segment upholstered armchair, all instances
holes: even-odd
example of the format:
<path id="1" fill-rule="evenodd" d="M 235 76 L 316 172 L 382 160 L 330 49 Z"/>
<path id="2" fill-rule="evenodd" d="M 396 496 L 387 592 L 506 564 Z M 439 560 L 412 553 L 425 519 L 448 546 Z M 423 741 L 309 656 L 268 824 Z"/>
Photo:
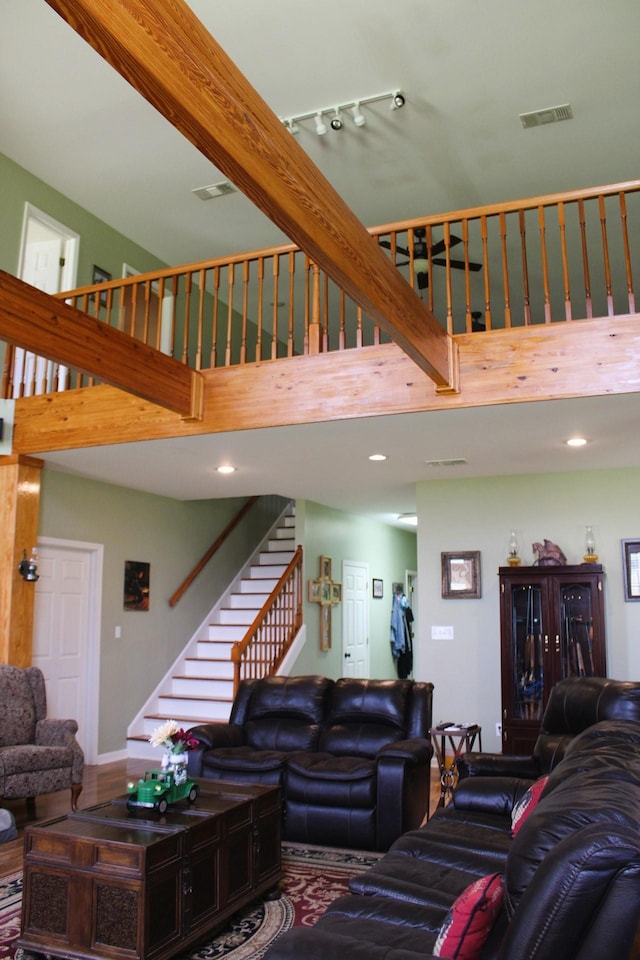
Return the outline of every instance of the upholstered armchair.
<path id="1" fill-rule="evenodd" d="M 76 720 L 63 720 L 47 719 L 45 682 L 41 669 L 34 667 L 22 668 L 0 663 L 0 798 L 9 799 L 26 798 L 29 816 L 35 816 L 35 796 L 67 789 L 71 789 L 71 807 L 75 811 L 82 786 L 84 756 L 75 736 L 78 728 Z"/>

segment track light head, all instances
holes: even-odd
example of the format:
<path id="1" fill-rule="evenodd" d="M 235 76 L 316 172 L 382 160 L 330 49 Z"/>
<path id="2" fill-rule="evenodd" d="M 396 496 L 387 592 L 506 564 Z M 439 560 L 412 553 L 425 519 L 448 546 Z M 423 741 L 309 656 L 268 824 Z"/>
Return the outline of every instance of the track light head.
<path id="1" fill-rule="evenodd" d="M 326 134 L 328 129 L 322 117 L 322 113 L 318 113 L 315 117 L 316 133 L 321 136 Z"/>
<path id="2" fill-rule="evenodd" d="M 353 122 L 357 127 L 361 127 L 365 125 L 366 121 L 365 117 L 362 113 L 360 109 L 360 104 L 356 103 L 352 109 Z"/>
<path id="3" fill-rule="evenodd" d="M 405 98 L 403 94 L 399 91 L 393 95 L 391 103 L 391 109 L 394 110 L 402 108 L 405 104 Z"/>
<path id="4" fill-rule="evenodd" d="M 331 119 L 330 124 L 331 128 L 335 131 L 341 130 L 343 126 L 343 122 L 339 114 L 339 110 L 340 109 L 336 108 L 334 117 Z"/>

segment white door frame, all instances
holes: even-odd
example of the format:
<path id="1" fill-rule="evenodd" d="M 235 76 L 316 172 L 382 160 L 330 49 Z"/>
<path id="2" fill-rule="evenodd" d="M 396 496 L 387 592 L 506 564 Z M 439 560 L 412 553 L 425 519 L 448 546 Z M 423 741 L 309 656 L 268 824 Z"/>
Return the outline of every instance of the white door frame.
<path id="1" fill-rule="evenodd" d="M 78 259 L 78 251 L 80 239 L 79 235 L 30 203 L 26 201 L 23 215 L 23 219 L 18 270 L 18 276 L 21 277 L 25 262 L 28 225 L 30 221 L 38 222 L 61 237 L 63 242 L 64 258 L 64 264 L 61 270 L 60 280 L 61 290 L 72 290 L 76 284 Z"/>
<path id="2" fill-rule="evenodd" d="M 88 626 L 84 682 L 87 693 L 86 700 L 86 717 L 77 719 L 87 731 L 86 741 L 88 748 L 85 752 L 85 763 L 95 765 L 98 761 L 99 679 L 100 646 L 101 634 L 101 610 L 104 544 L 85 542 L 46 537 L 38 537 L 38 544 L 47 547 L 64 549 L 70 551 L 76 550 L 89 554 L 90 569 L 89 573 Z"/>

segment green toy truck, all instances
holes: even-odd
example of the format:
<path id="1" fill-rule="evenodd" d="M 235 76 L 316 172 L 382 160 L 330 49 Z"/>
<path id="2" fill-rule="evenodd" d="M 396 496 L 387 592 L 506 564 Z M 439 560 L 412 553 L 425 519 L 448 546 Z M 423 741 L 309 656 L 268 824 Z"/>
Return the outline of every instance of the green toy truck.
<path id="1" fill-rule="evenodd" d="M 185 799 L 191 804 L 196 801 L 199 791 L 198 783 L 186 777 L 186 768 L 176 773 L 171 769 L 149 769 L 137 783 L 130 781 L 127 785 L 127 805 L 134 807 L 143 807 L 152 809 L 162 815 L 166 812 L 169 805 Z"/>

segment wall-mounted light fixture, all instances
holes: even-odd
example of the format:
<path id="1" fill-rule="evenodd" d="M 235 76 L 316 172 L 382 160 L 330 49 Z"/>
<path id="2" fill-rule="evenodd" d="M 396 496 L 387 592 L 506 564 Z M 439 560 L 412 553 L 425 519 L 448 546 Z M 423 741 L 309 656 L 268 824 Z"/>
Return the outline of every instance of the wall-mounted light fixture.
<path id="1" fill-rule="evenodd" d="M 328 127 L 325 121 L 325 115 L 330 116 L 329 126 L 335 131 L 343 130 L 344 124 L 343 116 L 347 111 L 354 125 L 359 128 L 366 124 L 366 117 L 361 108 L 372 103 L 390 100 L 390 110 L 397 110 L 404 106 L 406 100 L 404 94 L 397 90 L 362 98 L 336 105 L 332 105 L 287 118 L 281 118 L 282 122 L 292 134 L 298 134 L 303 127 L 299 126 L 308 120 L 315 120 L 315 131 L 320 137 L 327 133 Z"/>
<path id="2" fill-rule="evenodd" d="M 23 550 L 23 557 L 18 566 L 19 573 L 25 581 L 34 582 L 38 580 L 39 576 L 37 572 L 38 557 L 36 548 L 34 546 L 28 559 L 27 557 L 26 550 Z"/>

